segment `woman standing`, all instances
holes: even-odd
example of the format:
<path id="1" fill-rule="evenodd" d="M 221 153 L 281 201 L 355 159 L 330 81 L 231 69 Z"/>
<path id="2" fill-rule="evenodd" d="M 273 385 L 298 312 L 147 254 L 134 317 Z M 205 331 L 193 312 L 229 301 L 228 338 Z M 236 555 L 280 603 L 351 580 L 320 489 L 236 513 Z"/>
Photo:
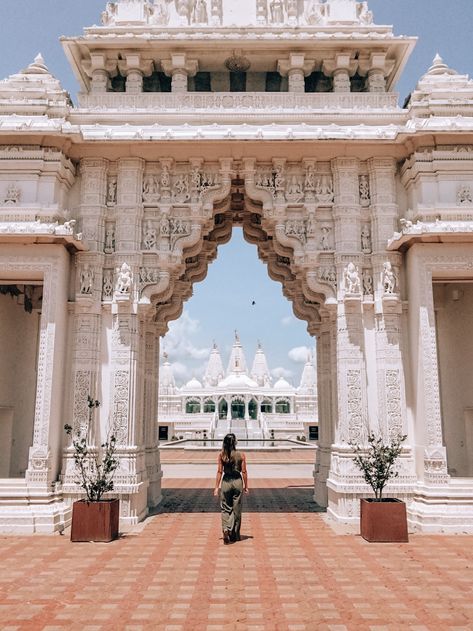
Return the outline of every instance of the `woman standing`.
<path id="1" fill-rule="evenodd" d="M 245 454 L 236 450 L 237 439 L 233 433 L 226 435 L 223 441 L 223 446 L 218 458 L 218 468 L 214 492 L 214 496 L 218 496 L 220 491 L 222 526 L 224 545 L 226 545 L 233 541 L 240 541 L 240 535 L 242 503 L 242 493 L 248 494 L 248 480 Z M 221 480 L 223 482 L 219 490 Z"/>

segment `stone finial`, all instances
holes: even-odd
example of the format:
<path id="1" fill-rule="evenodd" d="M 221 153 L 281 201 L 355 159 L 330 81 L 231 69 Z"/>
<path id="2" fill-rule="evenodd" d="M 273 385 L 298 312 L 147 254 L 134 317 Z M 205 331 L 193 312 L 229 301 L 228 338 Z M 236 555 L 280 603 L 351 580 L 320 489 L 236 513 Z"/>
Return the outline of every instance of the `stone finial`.
<path id="1" fill-rule="evenodd" d="M 444 61 L 442 57 L 437 52 L 433 60 L 432 65 L 427 71 L 427 75 L 434 75 L 447 74 L 452 75 L 459 74 L 455 70 L 450 68 Z"/>
<path id="2" fill-rule="evenodd" d="M 21 71 L 21 74 L 49 74 L 49 70 L 45 63 L 44 59 L 41 53 L 38 53 L 34 60 L 31 64 Z"/>

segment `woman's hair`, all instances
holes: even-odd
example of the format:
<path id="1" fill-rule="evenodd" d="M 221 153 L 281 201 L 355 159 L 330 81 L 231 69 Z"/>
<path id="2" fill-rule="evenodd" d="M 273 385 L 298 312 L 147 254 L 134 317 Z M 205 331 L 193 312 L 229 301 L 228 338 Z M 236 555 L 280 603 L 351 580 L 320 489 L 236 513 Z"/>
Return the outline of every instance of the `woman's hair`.
<path id="1" fill-rule="evenodd" d="M 224 437 L 223 442 L 221 455 L 223 462 L 233 462 L 233 453 L 235 452 L 236 444 L 236 437 L 234 433 L 229 433 Z"/>

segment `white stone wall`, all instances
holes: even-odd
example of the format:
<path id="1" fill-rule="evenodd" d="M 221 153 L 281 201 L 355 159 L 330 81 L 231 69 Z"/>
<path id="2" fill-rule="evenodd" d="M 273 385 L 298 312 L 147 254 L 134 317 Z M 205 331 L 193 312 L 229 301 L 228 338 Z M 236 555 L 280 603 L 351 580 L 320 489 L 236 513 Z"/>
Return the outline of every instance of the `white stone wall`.
<path id="1" fill-rule="evenodd" d="M 0 462 L 9 461 L 9 467 L 1 466 L 0 477 L 24 477 L 28 464 L 28 454 L 32 439 L 34 418 L 39 321 L 40 316 L 36 311 L 30 314 L 25 311 L 22 305 L 17 304 L 16 299 L 6 295 L 0 295 L 0 348 L 2 349 L 0 357 L 0 408 L 10 408 L 13 412 L 11 420 L 11 442 L 5 443 L 0 440 Z M 5 412 L 3 421 L 6 425 L 8 416 Z"/>
<path id="2" fill-rule="evenodd" d="M 472 333 L 473 315 L 473 283 L 439 283 L 434 285 L 434 302 L 436 314 L 442 420 L 443 434 L 447 452 L 447 465 L 449 474 L 453 477 L 466 477 L 472 474 L 473 453 L 471 441 L 473 426 L 470 412 L 473 408 L 473 339 Z"/>

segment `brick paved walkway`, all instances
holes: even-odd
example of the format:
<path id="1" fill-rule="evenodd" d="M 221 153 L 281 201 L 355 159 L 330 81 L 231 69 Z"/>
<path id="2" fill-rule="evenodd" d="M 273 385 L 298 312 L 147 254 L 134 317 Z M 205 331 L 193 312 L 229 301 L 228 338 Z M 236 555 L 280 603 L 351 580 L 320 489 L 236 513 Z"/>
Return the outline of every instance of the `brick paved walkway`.
<path id="1" fill-rule="evenodd" d="M 296 464 L 303 464 L 305 463 L 314 464 L 315 460 L 315 449 L 306 448 L 292 450 L 256 451 L 245 451 L 247 459 L 249 465 L 254 464 L 281 464 L 285 463 Z M 160 449 L 161 464 L 215 464 L 217 461 L 219 450 L 204 450 L 197 449 L 193 450 L 177 449 Z"/>
<path id="2" fill-rule="evenodd" d="M 71 544 L 66 536 L 36 537 L 0 537 L 0 630 L 5 631 L 106 631 L 111 630 L 142 631 L 152 630 L 181 631 L 320 631 L 397 631 L 404 628 L 414 631 L 471 631 L 473 627 L 473 536 L 412 536 L 409 545 L 366 544 L 359 536 L 336 534 L 311 500 L 312 488 L 309 480 L 256 480 L 243 522 L 243 542 L 223 547 L 217 507 L 209 491 L 212 480 L 167 480 L 165 498 L 157 514 L 113 544 Z"/>

